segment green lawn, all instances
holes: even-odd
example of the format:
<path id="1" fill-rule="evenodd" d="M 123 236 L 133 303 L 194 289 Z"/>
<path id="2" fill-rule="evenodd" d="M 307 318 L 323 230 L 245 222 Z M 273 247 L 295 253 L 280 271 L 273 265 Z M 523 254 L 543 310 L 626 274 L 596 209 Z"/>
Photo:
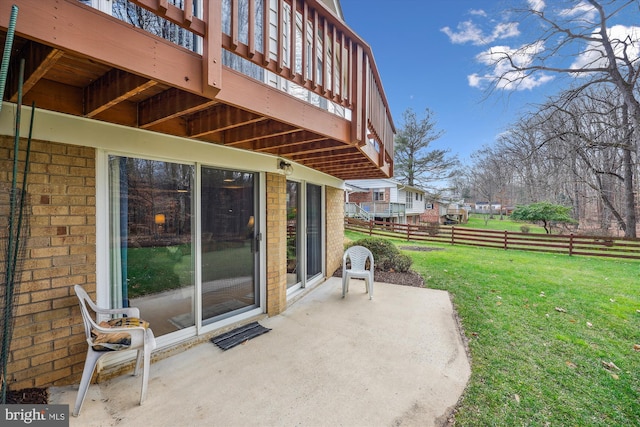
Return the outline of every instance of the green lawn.
<path id="1" fill-rule="evenodd" d="M 640 262 L 469 247 L 431 244 L 441 250 L 426 252 L 406 251 L 414 260 L 413 269 L 422 274 L 427 287 L 450 292 L 469 343 L 472 361 L 472 376 L 456 414 L 457 426 L 623 426 L 640 425 L 640 351 L 633 347 L 640 344 L 640 295 L 638 291 Z M 356 239 L 363 235 L 347 232 L 347 238 Z M 407 245 L 399 239 L 396 244 Z"/>
<path id="2" fill-rule="evenodd" d="M 466 227 L 478 229 L 484 229 L 504 231 L 521 232 L 521 226 L 526 225 L 529 229 L 529 233 L 545 233 L 544 229 L 541 225 L 512 221 L 506 216 L 501 220 L 499 215 L 494 215 L 494 219 L 489 219 L 485 225 L 485 215 L 481 214 L 471 214 L 467 223 L 458 225 L 455 227 Z"/>

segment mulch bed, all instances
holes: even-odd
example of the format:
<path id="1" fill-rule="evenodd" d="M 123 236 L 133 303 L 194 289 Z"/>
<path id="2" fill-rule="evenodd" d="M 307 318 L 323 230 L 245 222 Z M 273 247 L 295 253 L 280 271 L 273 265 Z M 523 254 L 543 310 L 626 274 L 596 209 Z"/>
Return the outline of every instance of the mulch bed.
<path id="1" fill-rule="evenodd" d="M 376 270 L 374 274 L 374 281 L 379 282 L 408 286 L 419 287 L 424 287 L 424 281 L 420 274 L 413 271 L 405 272 L 407 273 L 392 271 L 382 271 Z M 339 268 L 334 272 L 333 277 L 342 277 L 342 268 Z"/>
<path id="2" fill-rule="evenodd" d="M 11 391 L 12 390 L 7 391 L 7 404 L 48 404 L 48 393 L 47 389 L 41 388 L 26 388 L 26 389 Z"/>
<path id="3" fill-rule="evenodd" d="M 398 248 L 402 249 L 400 250 L 417 251 L 426 252 L 444 250 L 444 248 L 427 247 L 421 246 L 402 246 Z"/>

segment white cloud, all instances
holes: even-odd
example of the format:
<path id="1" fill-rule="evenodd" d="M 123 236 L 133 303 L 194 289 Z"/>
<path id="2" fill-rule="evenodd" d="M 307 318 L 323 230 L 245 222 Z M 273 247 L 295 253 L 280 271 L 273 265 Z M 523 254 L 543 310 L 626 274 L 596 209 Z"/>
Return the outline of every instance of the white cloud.
<path id="1" fill-rule="evenodd" d="M 479 88 L 485 87 L 484 86 L 485 82 L 484 78 L 475 73 L 467 76 L 468 82 L 470 87 Z"/>
<path id="2" fill-rule="evenodd" d="M 489 71 L 485 75 L 472 74 L 467 77 L 469 85 L 476 88 L 484 88 L 491 84 L 495 84 L 496 88 L 507 90 L 529 90 L 542 85 L 552 80 L 553 76 L 540 72 L 528 75 L 523 71 L 514 70 L 512 66 L 523 68 L 531 65 L 536 54 L 544 50 L 544 43 L 540 41 L 530 45 L 526 45 L 516 49 L 506 46 L 495 46 L 482 52 L 476 56 L 476 60 L 482 64 L 488 67 Z"/>
<path id="3" fill-rule="evenodd" d="M 544 9 L 546 5 L 544 1 L 542 0 L 527 0 L 529 7 L 533 10 L 538 12 L 542 12 Z"/>
<path id="4" fill-rule="evenodd" d="M 520 35 L 520 32 L 518 28 L 518 23 L 514 22 L 510 22 L 508 23 L 503 23 L 496 25 L 493 31 L 492 35 L 490 39 L 491 41 L 513 37 Z"/>
<path id="5" fill-rule="evenodd" d="M 640 27 L 629 27 L 621 25 L 615 25 L 608 29 L 608 35 L 613 47 L 616 57 L 621 58 L 623 55 L 626 40 L 626 54 L 631 61 L 636 61 L 640 56 Z M 596 42 L 590 42 L 578 56 L 575 61 L 571 64 L 570 68 L 575 69 L 582 69 L 600 67 L 606 67 L 608 63 L 606 56 L 601 44 Z M 594 36 L 599 36 L 595 33 Z"/>
<path id="6" fill-rule="evenodd" d="M 543 41 L 539 41 L 528 45 L 524 45 L 519 48 L 512 48 L 508 46 L 494 46 L 478 54 L 475 58 L 481 63 L 487 65 L 506 69 L 511 68 L 510 61 L 506 60 L 510 57 L 515 67 L 526 67 L 532 64 L 534 56 L 543 51 L 545 47 Z"/>
<path id="7" fill-rule="evenodd" d="M 480 9 L 472 9 L 468 12 L 472 15 L 487 17 L 487 13 L 484 10 Z"/>
<path id="8" fill-rule="evenodd" d="M 582 1 L 576 5 L 572 8 L 564 9 L 559 12 L 559 16 L 570 18 L 579 18 L 587 22 L 594 22 L 597 15 L 597 10 L 591 5 L 584 1 Z"/>
<path id="9" fill-rule="evenodd" d="M 496 25 L 490 35 L 486 35 L 476 24 L 469 20 L 459 23 L 455 32 L 448 26 L 441 29 L 449 38 L 452 43 L 457 44 L 462 44 L 470 42 L 474 45 L 485 45 L 496 40 L 514 37 L 520 35 L 517 22 L 500 23 Z"/>
<path id="10" fill-rule="evenodd" d="M 483 37 L 481 29 L 476 26 L 472 21 L 465 21 L 458 24 L 457 28 L 457 32 L 455 32 L 448 26 L 441 29 L 449 38 L 452 43 L 457 44 L 463 44 L 469 42 L 475 45 L 482 44 Z"/>

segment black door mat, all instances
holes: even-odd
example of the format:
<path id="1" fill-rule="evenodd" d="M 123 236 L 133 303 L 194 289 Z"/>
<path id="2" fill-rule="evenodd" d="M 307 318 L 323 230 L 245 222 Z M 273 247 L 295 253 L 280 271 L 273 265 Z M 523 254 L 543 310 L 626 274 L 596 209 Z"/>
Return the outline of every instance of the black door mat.
<path id="1" fill-rule="evenodd" d="M 271 329 L 264 327 L 257 322 L 253 322 L 226 333 L 222 334 L 211 339 L 212 342 L 223 350 L 229 349 L 237 345 L 270 331 Z"/>

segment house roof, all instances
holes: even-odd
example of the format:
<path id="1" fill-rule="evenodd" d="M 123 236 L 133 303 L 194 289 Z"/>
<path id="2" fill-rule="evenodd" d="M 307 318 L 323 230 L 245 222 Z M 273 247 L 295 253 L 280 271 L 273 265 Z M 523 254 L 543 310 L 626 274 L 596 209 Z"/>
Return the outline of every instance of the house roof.
<path id="1" fill-rule="evenodd" d="M 359 187 L 350 183 L 345 182 L 345 183 L 344 187 L 345 191 L 352 193 L 362 192 L 366 192 L 370 191 L 370 189 Z"/>

